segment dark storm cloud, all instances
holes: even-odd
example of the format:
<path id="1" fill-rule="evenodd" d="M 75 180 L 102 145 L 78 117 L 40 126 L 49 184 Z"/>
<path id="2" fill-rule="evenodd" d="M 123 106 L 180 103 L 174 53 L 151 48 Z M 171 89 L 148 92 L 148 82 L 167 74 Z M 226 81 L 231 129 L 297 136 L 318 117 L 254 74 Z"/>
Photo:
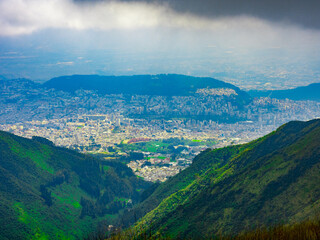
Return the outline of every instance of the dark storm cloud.
<path id="1" fill-rule="evenodd" d="M 184 13 L 190 13 L 213 18 L 220 17 L 231 17 L 241 15 L 247 15 L 275 22 L 281 21 L 282 22 L 288 22 L 304 26 L 310 28 L 320 28 L 320 0 L 136 0 L 139 1 L 153 3 L 166 4 L 176 11 Z M 102 1 L 104 0 L 74 0 L 78 2 Z M 128 2 L 134 2 L 135 0 L 121 0 Z"/>
<path id="2" fill-rule="evenodd" d="M 216 17 L 222 16 L 249 15 L 273 21 L 288 21 L 308 27 L 313 27 L 320 28 L 320 16 L 319 12 L 320 8 L 320 0 L 245 0 L 204 0 L 200 1 L 188 0 L 181 1 L 177 0 L 172 0 L 170 4 L 175 9 L 179 11 L 186 11 L 198 14 Z"/>
<path id="3" fill-rule="evenodd" d="M 127 31 L 156 29 L 160 31 L 175 30 L 189 31 L 190 35 L 198 33 L 194 31 L 200 31 L 208 33 L 218 39 L 222 36 L 227 39 L 237 37 L 237 41 L 246 43 L 255 39 L 260 44 L 267 39 L 273 42 L 276 38 L 279 43 L 288 41 L 282 39 L 287 39 L 291 41 L 291 37 L 315 40 L 314 34 L 319 34 L 320 24 L 316 3 L 307 3 L 282 1 L 278 3 L 273 0 L 269 1 L 248 0 L 238 1 L 234 0 L 214 1 L 205 0 L 201 1 L 187 0 L 182 1 L 174 0 L 136 0 L 55 0 L 0 0 L 0 36 L 7 36 L 31 34 L 45 29 L 60 29 L 85 31 L 89 30 L 106 31 L 114 30 Z M 311 33 L 309 28 L 314 28 Z"/>

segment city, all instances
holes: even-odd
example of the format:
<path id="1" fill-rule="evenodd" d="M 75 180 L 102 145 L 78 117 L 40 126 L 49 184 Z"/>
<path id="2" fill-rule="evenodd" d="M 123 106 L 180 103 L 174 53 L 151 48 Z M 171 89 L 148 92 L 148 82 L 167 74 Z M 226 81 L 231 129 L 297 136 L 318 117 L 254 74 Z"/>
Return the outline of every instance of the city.
<path id="1" fill-rule="evenodd" d="M 31 81 L 21 80 L 10 83 L 9 81 L 1 87 L 0 129 L 28 138 L 35 136 L 40 136 L 48 139 L 56 145 L 92 154 L 98 155 L 106 160 L 117 159 L 124 162 L 139 176 L 150 181 L 164 181 L 190 165 L 194 157 L 207 148 L 218 148 L 230 145 L 246 143 L 265 135 L 275 130 L 281 125 L 292 120 L 307 120 L 320 117 L 320 103 L 309 101 L 302 101 L 282 100 L 267 98 L 257 98 L 242 107 L 232 98 L 237 94 L 231 89 L 199 89 L 196 95 L 175 97 L 136 95 L 128 96 L 120 94 L 116 95 L 101 95 L 91 91 L 79 90 L 74 94 L 42 88 Z M 157 147 L 144 149 L 140 142 L 148 142 L 156 147 L 164 141 L 171 142 L 162 152 Z M 129 158 L 131 152 L 141 153 L 140 158 L 134 159 Z M 175 154 L 173 150 L 182 146 L 187 148 Z M 174 139 L 182 139 L 181 143 L 176 143 Z M 168 149 L 169 145 L 174 148 Z"/>

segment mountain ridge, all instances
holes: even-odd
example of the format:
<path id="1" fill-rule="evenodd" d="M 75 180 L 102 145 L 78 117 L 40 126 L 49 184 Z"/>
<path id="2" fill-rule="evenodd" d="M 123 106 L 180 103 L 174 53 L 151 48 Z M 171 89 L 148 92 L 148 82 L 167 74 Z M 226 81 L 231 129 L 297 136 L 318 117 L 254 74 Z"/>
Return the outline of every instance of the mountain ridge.
<path id="1" fill-rule="evenodd" d="M 250 100 L 250 96 L 245 92 L 233 85 L 213 78 L 205 77 L 193 77 L 185 75 L 171 74 L 161 74 L 157 75 L 144 75 L 122 76 L 111 76 L 89 75 L 81 75 L 63 76 L 51 79 L 43 84 L 44 87 L 69 92 L 73 92 L 79 89 L 89 90 L 93 90 L 103 94 L 128 94 L 149 95 L 172 96 L 183 96 L 196 94 L 197 89 L 212 88 L 227 88 L 235 90 L 240 100 L 246 102 Z"/>
<path id="2" fill-rule="evenodd" d="M 320 119 L 307 122 L 291 122 L 282 126 L 276 131 L 264 137 L 250 143 L 243 145 L 225 148 L 224 151 L 238 150 L 226 162 L 214 167 L 210 166 L 204 168 L 203 173 L 195 176 L 189 185 L 182 187 L 177 191 L 163 198 L 159 205 L 149 212 L 134 225 L 133 231 L 140 231 L 152 232 L 154 236 L 167 236 L 173 238 L 207 238 L 217 236 L 221 234 L 235 234 L 245 230 L 250 230 L 257 227 L 273 225 L 279 223 L 292 223 L 302 221 L 319 214 L 320 198 L 320 191 L 316 185 L 320 178 L 319 174 L 320 164 Z M 201 162 L 213 160 L 216 153 L 223 150 L 207 150 L 201 154 Z M 149 198 L 137 206 L 138 212 Z M 194 167 L 190 165 L 189 171 Z M 157 194 L 156 190 L 153 195 Z"/>
<path id="3" fill-rule="evenodd" d="M 293 89 L 281 90 L 274 90 L 262 91 L 252 90 L 248 92 L 252 97 L 267 97 L 281 99 L 285 99 L 287 98 L 293 100 L 305 100 L 320 101 L 320 83 L 314 83 L 307 86 L 298 87 Z"/>

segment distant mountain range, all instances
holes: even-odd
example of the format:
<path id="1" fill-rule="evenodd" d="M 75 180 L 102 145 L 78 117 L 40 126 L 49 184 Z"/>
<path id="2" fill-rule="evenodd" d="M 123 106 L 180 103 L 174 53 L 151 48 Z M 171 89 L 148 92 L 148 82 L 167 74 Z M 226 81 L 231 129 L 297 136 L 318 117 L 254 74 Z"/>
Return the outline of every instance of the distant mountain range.
<path id="1" fill-rule="evenodd" d="M 247 92 L 253 97 L 267 97 L 281 99 L 285 99 L 287 98 L 293 100 L 305 100 L 320 101 L 320 83 L 314 83 L 307 86 L 299 87 L 294 89 L 282 90 L 276 90 L 260 91 L 254 90 Z"/>
<path id="2" fill-rule="evenodd" d="M 41 87 L 41 85 L 40 84 L 28 79 L 23 78 L 15 79 L 1 79 L 0 77 L 0 90 L 6 88 L 15 88 L 19 87 L 20 88 L 33 89 Z"/>
<path id="3" fill-rule="evenodd" d="M 281 127 L 276 131 L 262 138 L 244 145 L 233 146 L 212 150 L 206 150 L 196 157 L 191 166 L 166 182 L 156 187 L 145 196 L 145 200 L 132 211 L 125 214 L 122 221 L 128 224 L 133 223 L 135 218 L 145 215 L 136 223 L 131 231 L 139 233 L 146 232 L 156 237 L 163 236 L 182 239 L 206 239 L 223 234 L 232 234 L 257 227 L 264 226 L 270 226 L 280 223 L 292 223 L 301 221 L 320 215 L 320 190 L 319 186 L 320 178 L 320 119 L 307 122 L 291 122 Z"/>
<path id="4" fill-rule="evenodd" d="M 0 88 L 6 85 L 13 86 L 20 83 L 23 86 L 35 88 L 44 87 L 51 89 L 52 88 L 63 91 L 72 93 L 81 89 L 95 91 L 102 94 L 128 94 L 168 96 L 183 96 L 194 95 L 198 89 L 213 88 L 225 88 L 234 90 L 238 96 L 237 99 L 245 103 L 249 102 L 252 97 L 267 97 L 280 99 L 303 100 L 307 100 L 320 101 L 320 83 L 314 83 L 307 86 L 298 87 L 293 89 L 279 90 L 251 90 L 247 92 L 241 90 L 236 86 L 213 78 L 205 77 L 196 77 L 174 74 L 161 74 L 157 75 L 145 75 L 123 76 L 110 76 L 88 75 L 82 75 L 62 76 L 53 78 L 41 85 L 30 80 L 26 79 L 0 79 Z"/>
<path id="5" fill-rule="evenodd" d="M 95 230 L 100 222 L 104 222 L 104 226 L 110 224 L 120 211 L 135 204 L 140 199 L 140 193 L 151 184 L 136 177 L 130 169 L 122 163 L 107 161 L 99 161 L 95 158 L 66 149 L 54 146 L 51 141 L 36 136 L 32 140 L 19 137 L 12 134 L 0 131 L 0 239 L 82 239 Z"/>
<path id="6" fill-rule="evenodd" d="M 109 76 L 87 75 L 81 75 L 65 76 L 54 78 L 44 83 L 44 86 L 48 88 L 53 88 L 68 92 L 73 92 L 80 89 L 89 90 L 93 90 L 103 94 L 129 94 L 148 95 L 171 96 L 183 96 L 192 95 L 196 93 L 198 89 L 211 88 L 227 88 L 235 90 L 238 99 L 245 102 L 249 101 L 250 97 L 246 92 L 242 91 L 237 87 L 231 84 L 211 78 L 204 78 L 173 74 L 162 74 L 160 75 L 147 75 L 125 76 Z"/>

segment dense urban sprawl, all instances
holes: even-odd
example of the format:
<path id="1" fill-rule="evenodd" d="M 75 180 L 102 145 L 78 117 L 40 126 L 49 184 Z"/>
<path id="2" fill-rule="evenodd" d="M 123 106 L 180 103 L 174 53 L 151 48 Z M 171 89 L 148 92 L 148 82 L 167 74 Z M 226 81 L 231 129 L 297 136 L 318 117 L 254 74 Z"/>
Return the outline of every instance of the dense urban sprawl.
<path id="1" fill-rule="evenodd" d="M 118 157 L 128 156 L 129 152 L 124 145 L 133 145 L 142 142 L 150 142 L 155 145 L 159 142 L 169 139 L 183 139 L 187 141 L 182 145 L 172 145 L 173 149 L 183 146 L 184 150 L 174 155 L 172 150 L 161 154 L 156 149 L 149 151 L 135 148 L 134 152 L 142 153 L 144 158 L 131 160 L 128 165 L 138 175 L 150 181 L 163 181 L 181 171 L 191 163 L 193 157 L 206 148 L 215 148 L 244 143 L 262 136 L 274 130 L 281 125 L 291 120 L 306 120 L 320 117 L 320 102 L 283 100 L 267 98 L 254 99 L 251 103 L 242 106 L 235 101 L 234 97 L 236 93 L 230 89 L 200 89 L 195 95 L 170 97 L 160 96 L 132 95 L 100 95 L 91 91 L 78 90 L 73 94 L 52 90 L 45 89 L 30 81 L 2 81 L 0 88 L 0 129 L 30 138 L 35 135 L 47 138 L 57 145 L 95 154 L 104 154 L 106 159 Z"/>

